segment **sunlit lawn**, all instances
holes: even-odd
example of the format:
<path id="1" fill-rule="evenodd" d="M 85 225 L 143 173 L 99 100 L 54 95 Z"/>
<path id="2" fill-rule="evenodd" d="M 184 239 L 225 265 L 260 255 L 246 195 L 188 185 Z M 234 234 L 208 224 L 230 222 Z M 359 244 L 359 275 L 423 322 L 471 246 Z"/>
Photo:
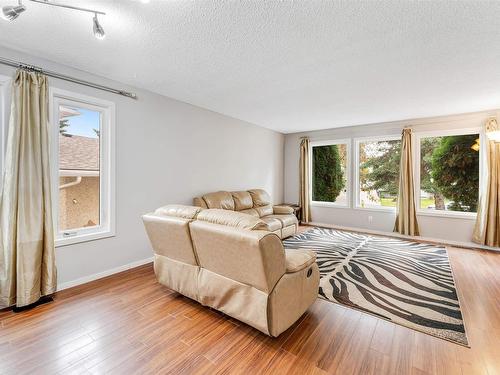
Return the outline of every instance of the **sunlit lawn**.
<path id="1" fill-rule="evenodd" d="M 435 203 L 433 198 L 421 198 L 420 205 L 421 208 L 428 208 L 430 206 L 434 205 Z"/>
<path id="2" fill-rule="evenodd" d="M 391 207 L 395 207 L 396 205 L 396 199 L 394 198 L 380 198 L 381 206 Z M 434 199 L 430 198 L 425 198 L 421 199 L 421 208 L 427 208 L 430 206 L 434 205 Z"/>
<path id="3" fill-rule="evenodd" d="M 394 198 L 381 198 L 380 200 L 381 206 L 391 207 L 395 207 L 396 205 L 396 199 Z"/>

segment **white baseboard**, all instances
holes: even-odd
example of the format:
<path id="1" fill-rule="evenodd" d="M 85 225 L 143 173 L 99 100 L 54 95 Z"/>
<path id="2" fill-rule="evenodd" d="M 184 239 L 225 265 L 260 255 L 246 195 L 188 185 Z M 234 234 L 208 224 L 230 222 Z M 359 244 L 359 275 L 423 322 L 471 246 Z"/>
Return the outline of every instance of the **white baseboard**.
<path id="1" fill-rule="evenodd" d="M 323 227 L 342 230 L 364 233 L 405 239 L 421 241 L 436 244 L 455 247 L 470 249 L 475 250 L 486 250 L 499 252 L 500 248 L 486 246 L 473 243 L 470 243 L 455 241 L 439 239 L 426 237 L 402 235 L 398 233 L 390 232 L 386 232 L 377 230 L 373 230 L 361 228 L 349 227 L 331 224 L 315 222 L 310 222 L 304 225 Z"/>
<path id="2" fill-rule="evenodd" d="M 86 276 L 70 281 L 58 284 L 57 289 L 59 291 L 90 282 L 95 280 L 109 276 L 113 274 L 128 270 L 145 264 L 153 262 L 154 257 L 150 257 L 148 258 L 133 262 L 120 266 L 101 272 Z"/>

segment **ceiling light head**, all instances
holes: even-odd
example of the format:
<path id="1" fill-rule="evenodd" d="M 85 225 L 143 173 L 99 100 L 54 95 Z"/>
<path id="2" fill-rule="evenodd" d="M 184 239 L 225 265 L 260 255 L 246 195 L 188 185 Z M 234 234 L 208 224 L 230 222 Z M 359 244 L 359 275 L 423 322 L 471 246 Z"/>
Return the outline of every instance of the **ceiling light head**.
<path id="1" fill-rule="evenodd" d="M 97 17 L 97 14 L 95 14 L 93 18 L 93 31 L 94 35 L 96 38 L 101 40 L 105 38 L 105 32 L 103 28 L 100 24 Z"/>
<path id="2" fill-rule="evenodd" d="M 16 6 L 8 5 L 10 6 L 3 6 L 2 11 L 1 15 L 5 20 L 12 21 L 17 18 L 20 14 L 26 10 L 25 6 L 19 1 L 18 5 Z"/>

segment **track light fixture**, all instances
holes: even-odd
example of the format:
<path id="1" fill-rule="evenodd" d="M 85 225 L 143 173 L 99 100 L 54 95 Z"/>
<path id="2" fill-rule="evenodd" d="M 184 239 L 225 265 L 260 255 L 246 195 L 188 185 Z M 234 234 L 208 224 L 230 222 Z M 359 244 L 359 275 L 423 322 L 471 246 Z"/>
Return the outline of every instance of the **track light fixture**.
<path id="1" fill-rule="evenodd" d="M 25 6 L 23 5 L 21 0 L 19 0 L 17 5 L 8 5 L 3 7 L 1 16 L 6 20 L 11 21 L 17 18 L 20 14 L 26 10 Z"/>
<path id="2" fill-rule="evenodd" d="M 100 24 L 97 17 L 97 14 L 95 14 L 93 18 L 93 31 L 94 35 L 96 38 L 101 40 L 105 38 L 105 33 L 103 28 Z"/>
<path id="3" fill-rule="evenodd" d="M 91 13 L 95 14 L 92 20 L 93 29 L 93 33 L 96 38 L 101 40 L 105 38 L 105 34 L 104 30 L 102 26 L 97 19 L 98 15 L 105 15 L 105 13 L 94 9 L 83 8 L 65 4 L 55 2 L 47 0 L 29 0 L 29 1 L 45 5 L 58 7 L 84 12 Z M 9 21 L 12 21 L 17 18 L 20 14 L 26 10 L 26 7 L 22 4 L 22 0 L 18 0 L 18 5 L 16 6 L 11 5 L 3 7 L 1 17 Z"/>

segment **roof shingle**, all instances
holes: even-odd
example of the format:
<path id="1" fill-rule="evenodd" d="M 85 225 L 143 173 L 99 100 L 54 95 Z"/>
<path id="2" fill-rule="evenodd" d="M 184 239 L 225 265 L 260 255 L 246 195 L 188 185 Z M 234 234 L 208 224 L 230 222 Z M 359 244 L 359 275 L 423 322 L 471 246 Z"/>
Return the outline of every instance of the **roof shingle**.
<path id="1" fill-rule="evenodd" d="M 59 135 L 59 170 L 78 170 L 99 171 L 99 138 L 95 138 L 72 135 Z"/>

